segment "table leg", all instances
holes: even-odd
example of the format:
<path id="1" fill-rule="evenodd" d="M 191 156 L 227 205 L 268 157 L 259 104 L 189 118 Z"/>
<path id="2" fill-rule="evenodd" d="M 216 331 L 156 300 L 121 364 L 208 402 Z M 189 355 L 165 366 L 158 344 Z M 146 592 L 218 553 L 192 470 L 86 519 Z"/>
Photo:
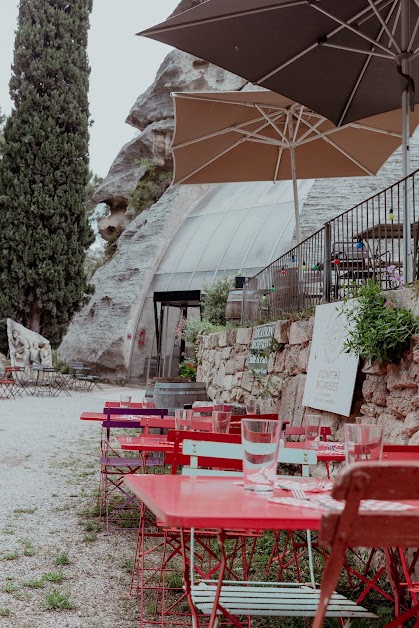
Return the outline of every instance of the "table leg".
<path id="1" fill-rule="evenodd" d="M 199 628 L 198 617 L 197 613 L 192 600 L 191 589 L 191 582 L 188 563 L 186 552 L 186 542 L 185 531 L 182 527 L 180 530 L 181 542 L 181 548 L 183 564 L 183 579 L 187 598 L 191 613 L 192 623 L 192 628 Z M 191 548 L 191 552 L 194 550 Z"/>

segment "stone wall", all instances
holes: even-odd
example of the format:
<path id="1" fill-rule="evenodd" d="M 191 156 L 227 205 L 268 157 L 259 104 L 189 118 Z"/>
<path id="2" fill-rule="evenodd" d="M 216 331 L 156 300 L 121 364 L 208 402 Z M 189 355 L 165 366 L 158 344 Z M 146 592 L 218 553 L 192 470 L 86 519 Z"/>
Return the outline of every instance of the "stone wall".
<path id="1" fill-rule="evenodd" d="M 209 398 L 222 397 L 224 401 L 243 403 L 251 396 L 259 399 L 261 411 L 276 411 L 293 425 L 301 425 L 304 411 L 302 400 L 306 377 L 314 319 L 304 321 L 276 321 L 274 338 L 285 346 L 283 350 L 272 353 L 269 359 L 267 377 L 257 381 L 248 368 L 248 361 L 253 334 L 257 328 L 241 328 L 201 337 L 199 343 L 197 381 L 207 383 Z M 323 424 L 331 426 L 334 433 L 340 438 L 344 422 L 353 422 L 355 417 L 363 414 L 373 417 L 373 422 L 384 426 L 384 439 L 396 443 L 419 444 L 419 344 L 406 354 L 398 365 L 360 365 L 358 373 L 350 418 L 322 411 Z"/>

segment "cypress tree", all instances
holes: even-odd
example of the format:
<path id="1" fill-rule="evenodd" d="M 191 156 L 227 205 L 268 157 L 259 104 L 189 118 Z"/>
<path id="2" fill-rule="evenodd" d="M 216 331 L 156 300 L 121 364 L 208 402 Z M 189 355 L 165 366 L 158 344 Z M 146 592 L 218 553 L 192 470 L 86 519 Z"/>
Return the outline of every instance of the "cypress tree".
<path id="1" fill-rule="evenodd" d="M 10 87 L 13 109 L 4 126 L 4 143 L 0 165 L 0 318 L 10 317 L 50 339 L 53 347 L 59 344 L 72 316 L 78 309 L 89 289 L 84 269 L 85 250 L 94 239 L 85 214 L 85 190 L 89 178 L 88 157 L 89 126 L 88 87 L 90 70 L 87 57 L 87 39 L 92 0 L 21 0 L 20 4 Z"/>

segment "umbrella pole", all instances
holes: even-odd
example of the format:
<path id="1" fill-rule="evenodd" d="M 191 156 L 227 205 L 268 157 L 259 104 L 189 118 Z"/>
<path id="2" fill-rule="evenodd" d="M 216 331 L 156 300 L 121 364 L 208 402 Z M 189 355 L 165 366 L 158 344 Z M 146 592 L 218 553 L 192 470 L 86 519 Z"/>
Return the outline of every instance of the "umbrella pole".
<path id="1" fill-rule="evenodd" d="M 403 267 L 404 283 L 411 283 L 413 280 L 413 265 L 411 245 L 411 195 L 409 187 L 410 182 L 405 179 L 404 185 L 403 204 Z M 402 156 L 403 178 L 407 177 L 410 173 L 410 131 L 409 88 L 408 84 L 402 94 Z M 401 43 L 402 51 L 407 51 L 409 44 L 409 0 L 401 0 Z M 406 58 L 402 60 L 402 72 L 407 75 L 410 75 L 410 60 Z"/>
<path id="2" fill-rule="evenodd" d="M 298 188 L 296 170 L 296 166 L 295 149 L 292 145 L 290 148 L 291 171 L 292 175 L 293 193 L 294 204 L 295 218 L 296 240 L 296 245 L 300 244 L 301 240 L 300 218 L 299 207 Z"/>

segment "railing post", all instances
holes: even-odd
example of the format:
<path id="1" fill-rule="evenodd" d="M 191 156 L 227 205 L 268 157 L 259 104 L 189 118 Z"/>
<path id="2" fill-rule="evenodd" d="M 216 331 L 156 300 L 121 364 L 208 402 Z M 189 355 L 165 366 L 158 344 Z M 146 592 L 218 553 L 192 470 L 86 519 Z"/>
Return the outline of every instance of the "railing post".
<path id="1" fill-rule="evenodd" d="M 324 273 L 323 292 L 324 302 L 331 302 L 332 275 L 331 244 L 331 226 L 330 222 L 325 223 L 323 228 L 324 232 Z"/>

